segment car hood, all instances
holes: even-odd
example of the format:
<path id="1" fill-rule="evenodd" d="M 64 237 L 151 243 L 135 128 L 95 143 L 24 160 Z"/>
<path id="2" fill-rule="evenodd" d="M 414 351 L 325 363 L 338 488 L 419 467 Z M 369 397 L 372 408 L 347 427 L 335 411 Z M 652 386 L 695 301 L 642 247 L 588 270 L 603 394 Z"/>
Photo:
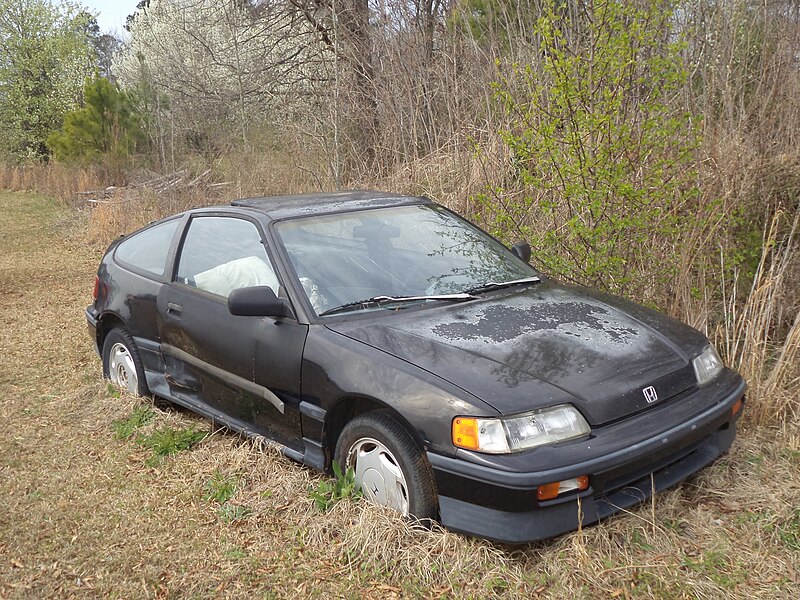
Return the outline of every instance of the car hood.
<path id="1" fill-rule="evenodd" d="M 513 414 L 566 401 L 576 405 L 592 425 L 604 424 L 681 396 L 697 384 L 690 358 L 708 342 L 698 331 L 641 306 L 585 289 L 546 282 L 535 286 L 494 294 L 468 303 L 375 313 L 373 319 L 365 315 L 328 324 L 329 328 L 431 372 L 475 396 L 503 414 Z M 652 385 L 657 399 L 651 394 L 643 391 Z"/>

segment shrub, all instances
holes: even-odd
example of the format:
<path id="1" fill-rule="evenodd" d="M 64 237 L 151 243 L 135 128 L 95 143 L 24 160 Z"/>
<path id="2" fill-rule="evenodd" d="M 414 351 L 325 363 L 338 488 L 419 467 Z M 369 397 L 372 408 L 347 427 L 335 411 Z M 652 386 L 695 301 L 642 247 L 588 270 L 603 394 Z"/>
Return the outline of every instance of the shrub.
<path id="1" fill-rule="evenodd" d="M 130 95 L 108 80 L 99 76 L 87 78 L 84 88 L 84 107 L 67 113 L 61 130 L 52 133 L 47 140 L 47 144 L 57 159 L 67 162 L 86 164 L 100 161 L 115 165 L 123 163 L 133 151 L 137 142 L 142 138 L 138 115 Z"/>
<path id="2" fill-rule="evenodd" d="M 697 196 L 694 153 L 699 143 L 697 124 L 690 114 L 673 107 L 687 79 L 680 57 L 681 45 L 669 36 L 673 4 L 659 0 L 633 4 L 614 0 L 591 0 L 576 14 L 563 11 L 560 3 L 550 2 L 535 25 L 540 54 L 528 64 L 514 64 L 509 75 L 494 84 L 495 97 L 510 123 L 501 134 L 510 156 L 512 172 L 506 186 L 489 190 L 478 198 L 496 233 L 502 237 L 513 235 L 528 238 L 539 251 L 536 260 L 545 270 L 561 277 L 617 291 L 642 291 L 656 279 L 664 282 L 676 269 L 677 255 L 656 257 L 665 240 L 672 240 L 686 220 L 702 217 L 689 209 Z"/>

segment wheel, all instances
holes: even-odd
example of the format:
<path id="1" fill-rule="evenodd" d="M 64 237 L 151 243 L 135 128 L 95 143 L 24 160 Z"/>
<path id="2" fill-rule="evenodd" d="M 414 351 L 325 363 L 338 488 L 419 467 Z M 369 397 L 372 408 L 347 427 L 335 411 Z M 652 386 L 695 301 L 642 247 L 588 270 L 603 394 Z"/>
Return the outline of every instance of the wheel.
<path id="1" fill-rule="evenodd" d="M 106 336 L 103 346 L 103 374 L 119 387 L 135 395 L 140 396 L 147 394 L 148 390 L 144 374 L 144 369 L 136 345 L 128 332 L 121 328 L 114 328 Z"/>
<path id="2" fill-rule="evenodd" d="M 394 509 L 406 516 L 412 516 L 424 523 L 437 517 L 436 494 L 432 470 L 410 434 L 391 414 L 384 412 L 371 412 L 356 417 L 345 426 L 337 442 L 335 456 L 344 473 L 348 468 L 353 468 L 356 483 L 369 501 Z"/>

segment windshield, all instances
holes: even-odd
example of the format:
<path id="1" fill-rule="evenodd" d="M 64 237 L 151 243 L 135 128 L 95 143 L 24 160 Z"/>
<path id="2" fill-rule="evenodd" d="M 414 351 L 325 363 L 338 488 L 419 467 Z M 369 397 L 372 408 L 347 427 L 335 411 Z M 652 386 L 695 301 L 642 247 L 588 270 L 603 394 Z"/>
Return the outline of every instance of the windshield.
<path id="1" fill-rule="evenodd" d="M 535 276 L 536 272 L 495 240 L 477 228 L 436 205 L 412 205 L 295 219 L 278 223 L 276 229 L 313 308 L 319 314 L 340 306 L 379 296 L 430 296 L 455 294 L 493 282 L 511 281 Z M 363 309 L 377 309 L 376 304 Z"/>

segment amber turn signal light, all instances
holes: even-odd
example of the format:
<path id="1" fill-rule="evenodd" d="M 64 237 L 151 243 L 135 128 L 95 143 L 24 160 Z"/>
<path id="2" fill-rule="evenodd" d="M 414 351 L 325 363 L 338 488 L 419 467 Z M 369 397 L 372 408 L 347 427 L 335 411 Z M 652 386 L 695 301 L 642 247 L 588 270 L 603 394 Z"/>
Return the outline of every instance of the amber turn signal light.
<path id="1" fill-rule="evenodd" d="M 477 419 L 460 417 L 453 420 L 452 425 L 452 442 L 458 447 L 475 450 L 479 448 L 478 431 Z"/>
<path id="2" fill-rule="evenodd" d="M 575 490 L 580 491 L 588 489 L 589 483 L 588 475 L 582 475 L 575 478 L 562 481 L 545 484 L 538 486 L 537 491 L 537 497 L 539 501 L 555 499 L 560 494 Z"/>
<path id="3" fill-rule="evenodd" d="M 742 410 L 744 403 L 744 399 L 740 397 L 734 404 L 731 410 L 732 415 L 735 416 Z"/>

